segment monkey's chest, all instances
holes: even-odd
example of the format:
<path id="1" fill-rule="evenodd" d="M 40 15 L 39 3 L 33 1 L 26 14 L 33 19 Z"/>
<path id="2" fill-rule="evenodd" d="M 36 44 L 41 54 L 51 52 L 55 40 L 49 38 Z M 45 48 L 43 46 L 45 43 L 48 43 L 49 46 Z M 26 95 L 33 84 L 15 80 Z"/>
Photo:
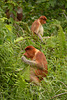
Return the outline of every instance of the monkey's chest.
<path id="1" fill-rule="evenodd" d="M 43 36 L 43 29 L 42 25 L 40 25 L 39 30 L 39 32 L 37 32 Z"/>

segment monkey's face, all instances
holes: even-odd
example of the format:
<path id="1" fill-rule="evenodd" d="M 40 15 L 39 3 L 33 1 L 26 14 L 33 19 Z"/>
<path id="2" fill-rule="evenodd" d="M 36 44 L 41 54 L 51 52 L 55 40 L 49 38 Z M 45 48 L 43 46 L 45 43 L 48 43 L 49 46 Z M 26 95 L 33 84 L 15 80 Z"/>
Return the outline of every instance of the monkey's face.
<path id="1" fill-rule="evenodd" d="M 22 55 L 24 55 L 28 58 L 34 59 L 33 58 L 35 55 L 35 51 L 36 49 L 32 46 L 27 46 L 25 49 L 25 53 Z"/>
<path id="2" fill-rule="evenodd" d="M 42 19 L 40 20 L 41 24 L 45 24 L 46 22 L 46 20 L 44 19 Z"/>
<path id="3" fill-rule="evenodd" d="M 23 54 L 23 55 L 27 57 L 28 58 L 30 58 L 30 54 L 28 50 Z"/>
<path id="4" fill-rule="evenodd" d="M 40 23 L 43 24 L 45 24 L 47 19 L 45 16 L 42 16 L 38 19 L 40 19 Z"/>
<path id="5" fill-rule="evenodd" d="M 27 58 L 31 58 L 31 60 L 34 56 L 34 54 L 33 50 L 26 50 L 26 51 L 23 55 L 27 57 Z"/>

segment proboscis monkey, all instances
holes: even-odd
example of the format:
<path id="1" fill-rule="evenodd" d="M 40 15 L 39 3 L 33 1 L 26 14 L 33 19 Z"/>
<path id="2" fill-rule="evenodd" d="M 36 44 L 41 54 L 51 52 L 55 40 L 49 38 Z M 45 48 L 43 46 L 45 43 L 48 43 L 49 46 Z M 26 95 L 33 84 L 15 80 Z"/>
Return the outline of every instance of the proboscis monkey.
<path id="1" fill-rule="evenodd" d="M 23 54 L 23 56 L 22 56 L 22 61 L 24 61 L 25 63 L 30 65 L 30 82 L 34 82 L 35 84 L 39 85 L 40 81 L 43 80 L 43 77 L 46 77 L 46 75 L 48 74 L 47 61 L 46 61 L 46 58 L 45 55 L 42 52 L 32 46 L 28 46 L 25 49 L 26 52 Z M 26 57 L 31 59 L 31 60 L 26 59 Z M 25 56 L 27 56 L 25 57 Z"/>
<path id="2" fill-rule="evenodd" d="M 31 27 L 31 31 L 36 34 L 38 35 L 38 36 L 41 40 L 43 43 L 42 35 L 43 37 L 43 32 L 44 30 L 42 24 L 45 24 L 47 19 L 45 16 L 41 16 L 40 18 L 34 21 Z"/>
<path id="3" fill-rule="evenodd" d="M 18 7 L 17 12 L 17 17 L 18 21 L 21 21 L 23 16 L 23 11 L 21 7 Z"/>
<path id="4" fill-rule="evenodd" d="M 11 17 L 12 18 L 16 21 L 22 21 L 23 13 L 23 11 L 21 7 L 18 7 L 16 13 L 17 17 L 15 17 L 15 16 L 11 11 L 10 13 L 9 9 L 5 9 L 7 10 L 5 12 L 8 19 Z"/>

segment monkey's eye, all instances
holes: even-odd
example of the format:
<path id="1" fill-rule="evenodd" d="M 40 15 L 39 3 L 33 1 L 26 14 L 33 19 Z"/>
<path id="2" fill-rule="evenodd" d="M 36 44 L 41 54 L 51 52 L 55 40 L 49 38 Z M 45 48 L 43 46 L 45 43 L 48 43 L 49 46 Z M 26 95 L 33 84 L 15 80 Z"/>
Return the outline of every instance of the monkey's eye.
<path id="1" fill-rule="evenodd" d="M 46 19 L 42 19 L 45 21 L 46 21 Z"/>

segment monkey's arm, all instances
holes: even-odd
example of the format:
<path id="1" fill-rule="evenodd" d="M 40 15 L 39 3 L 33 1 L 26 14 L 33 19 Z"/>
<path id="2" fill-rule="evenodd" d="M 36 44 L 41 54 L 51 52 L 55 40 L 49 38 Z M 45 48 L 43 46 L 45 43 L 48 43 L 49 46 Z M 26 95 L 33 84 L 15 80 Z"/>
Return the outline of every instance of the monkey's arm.
<path id="1" fill-rule="evenodd" d="M 43 39 L 41 35 L 39 34 L 37 34 L 41 41 L 43 42 Z"/>
<path id="2" fill-rule="evenodd" d="M 22 60 L 27 64 L 32 65 L 30 66 L 34 67 L 32 66 L 37 67 L 42 70 L 43 70 L 43 67 L 40 65 L 38 65 L 40 64 L 35 61 L 31 61 L 27 59 L 23 56 L 22 55 Z"/>
<path id="3" fill-rule="evenodd" d="M 38 33 L 39 29 L 39 26 L 35 32 L 34 32 L 39 38 L 43 43 L 43 39 L 42 36 Z"/>
<path id="4" fill-rule="evenodd" d="M 39 65 L 34 61 L 31 61 L 27 59 L 23 56 L 22 55 L 22 60 L 27 64 L 34 66 L 35 66 Z"/>
<path id="5" fill-rule="evenodd" d="M 35 33 L 39 38 L 41 41 L 42 43 L 43 41 L 43 39 L 41 35 L 35 32 Z"/>

